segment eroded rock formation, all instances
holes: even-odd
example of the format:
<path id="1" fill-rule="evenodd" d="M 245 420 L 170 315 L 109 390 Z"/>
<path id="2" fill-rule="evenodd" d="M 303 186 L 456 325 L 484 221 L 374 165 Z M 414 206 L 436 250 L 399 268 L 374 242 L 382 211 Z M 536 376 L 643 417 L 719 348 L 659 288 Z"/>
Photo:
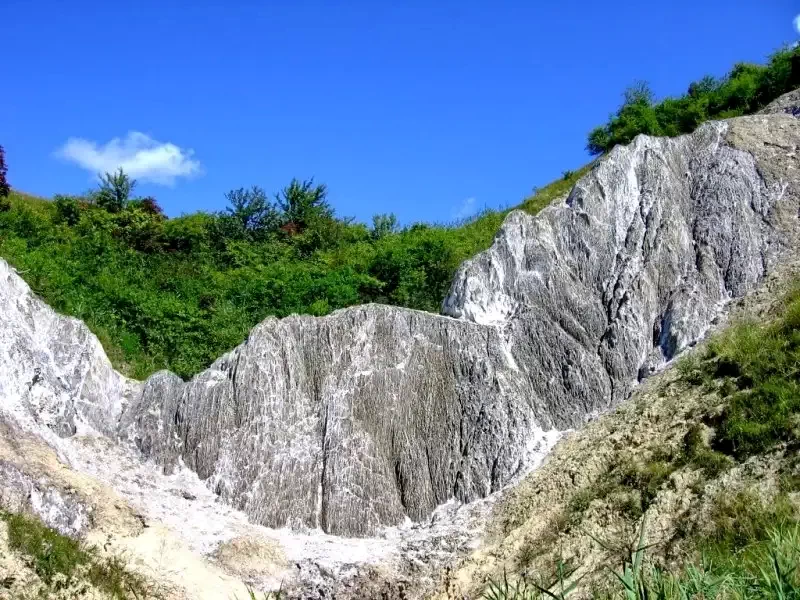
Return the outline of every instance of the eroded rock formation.
<path id="1" fill-rule="evenodd" d="M 442 309 L 446 317 L 379 305 L 352 307 L 323 318 L 268 319 L 252 330 L 248 340 L 186 384 L 170 373 L 159 373 L 140 384 L 114 373 L 96 339 L 77 321 L 59 316 L 36 299 L 17 275 L 0 260 L 0 390 L 2 411 L 31 427 L 45 426 L 62 437 L 89 430 L 124 439 L 168 471 L 181 462 L 193 469 L 225 500 L 263 525 L 320 527 L 331 534 L 366 535 L 407 518 L 421 520 L 450 498 L 468 502 L 498 490 L 526 468 L 552 440 L 554 431 L 577 426 L 625 397 L 637 380 L 701 337 L 727 300 L 747 293 L 756 286 L 797 234 L 799 122 L 787 114 L 772 114 L 706 124 L 694 134 L 675 139 L 640 138 L 602 158 L 565 199 L 532 217 L 516 210 L 509 215 L 491 248 L 461 267 Z"/>

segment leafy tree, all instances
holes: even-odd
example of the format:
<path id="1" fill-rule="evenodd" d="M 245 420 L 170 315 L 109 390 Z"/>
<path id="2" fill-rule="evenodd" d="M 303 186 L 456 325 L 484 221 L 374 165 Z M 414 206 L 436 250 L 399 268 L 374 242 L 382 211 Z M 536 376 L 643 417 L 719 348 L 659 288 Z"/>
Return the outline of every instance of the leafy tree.
<path id="1" fill-rule="evenodd" d="M 327 187 L 323 184 L 314 186 L 313 179 L 301 181 L 294 179 L 277 196 L 277 202 L 281 212 L 284 227 L 290 226 L 297 233 L 301 233 L 314 221 L 333 219 L 334 213 L 327 200 Z"/>
<path id="2" fill-rule="evenodd" d="M 155 216 L 160 216 L 166 218 L 163 210 L 155 198 L 149 196 L 133 201 L 139 209 L 148 214 Z"/>
<path id="3" fill-rule="evenodd" d="M 648 106 L 653 104 L 655 96 L 646 81 L 636 81 L 633 85 L 626 89 L 623 95 L 624 97 L 624 106 L 635 105 L 639 105 Z"/>
<path id="4" fill-rule="evenodd" d="M 2 145 L 0 145 L 0 198 L 7 198 L 10 192 L 10 186 L 7 181 L 7 168 L 5 160 L 5 153 L 4 149 Z"/>
<path id="5" fill-rule="evenodd" d="M 687 95 L 691 98 L 700 98 L 708 95 L 715 91 L 719 87 L 719 82 L 712 76 L 704 76 L 701 80 L 691 83 L 688 89 Z"/>
<path id="6" fill-rule="evenodd" d="M 608 126 L 599 126 L 592 130 L 589 135 L 586 147 L 587 152 L 591 155 L 599 155 L 611 149 L 612 145 L 612 138 Z"/>
<path id="7" fill-rule="evenodd" d="M 151 253 L 160 251 L 163 238 L 165 216 L 161 212 L 152 210 L 152 203 L 141 200 L 135 200 L 129 202 L 123 211 L 114 215 L 118 226 L 117 233 L 131 248 L 142 252 Z"/>
<path id="8" fill-rule="evenodd" d="M 99 188 L 95 194 L 95 200 L 97 204 L 111 213 L 116 213 L 122 211 L 126 206 L 137 183 L 134 179 L 130 178 L 121 167 L 116 172 L 112 173 L 107 172 L 101 176 Z"/>
<path id="9" fill-rule="evenodd" d="M 372 217 L 373 224 L 371 232 L 371 237 L 377 240 L 396 232 L 398 228 L 398 224 L 396 216 L 393 214 L 379 214 Z"/>
<path id="10" fill-rule="evenodd" d="M 230 191 L 224 195 L 228 203 L 226 214 L 233 223 L 224 224 L 225 233 L 229 237 L 236 237 L 236 227 L 242 233 L 252 239 L 263 239 L 266 234 L 277 229 L 279 221 L 279 215 L 275 206 L 270 202 L 266 193 L 257 185 L 249 189 L 241 188 Z"/>

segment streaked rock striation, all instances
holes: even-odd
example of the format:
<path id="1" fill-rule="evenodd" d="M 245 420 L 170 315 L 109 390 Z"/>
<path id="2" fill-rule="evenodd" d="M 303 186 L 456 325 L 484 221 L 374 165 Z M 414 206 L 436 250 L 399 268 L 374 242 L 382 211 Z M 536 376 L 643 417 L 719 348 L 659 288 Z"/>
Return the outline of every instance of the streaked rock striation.
<path id="1" fill-rule="evenodd" d="M 47 308 L 3 261 L 0 266 L 0 409 L 24 427 L 60 436 L 91 432 L 124 439 L 168 471 L 182 463 L 195 470 L 220 497 L 263 525 L 320 528 L 329 533 L 363 536 L 406 519 L 421 520 L 450 498 L 469 502 L 506 486 L 550 446 L 558 430 L 575 427 L 624 398 L 639 379 L 700 338 L 729 299 L 746 294 L 758 284 L 797 235 L 799 122 L 787 114 L 770 114 L 706 124 L 694 134 L 675 139 L 640 138 L 602 158 L 564 200 L 532 217 L 516 210 L 509 215 L 491 248 L 461 266 L 440 316 L 387 306 L 369 305 L 342 310 L 323 318 L 268 319 L 252 330 L 248 340 L 188 383 L 164 371 L 139 384 L 117 374 L 86 327 Z"/>

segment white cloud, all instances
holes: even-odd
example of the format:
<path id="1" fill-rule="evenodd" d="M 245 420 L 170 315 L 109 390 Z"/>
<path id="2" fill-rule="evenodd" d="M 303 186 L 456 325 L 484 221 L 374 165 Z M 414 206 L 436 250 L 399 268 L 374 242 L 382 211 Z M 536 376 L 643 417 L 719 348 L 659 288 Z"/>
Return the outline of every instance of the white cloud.
<path id="1" fill-rule="evenodd" d="M 130 131 L 125 138 L 115 138 L 103 145 L 81 138 L 71 138 L 57 151 L 57 155 L 95 174 L 115 171 L 120 167 L 133 178 L 170 186 L 174 184 L 176 178 L 193 176 L 201 173 L 201 164 L 193 158 L 193 150 L 181 148 L 171 143 L 162 143 L 141 132 Z"/>
<path id="2" fill-rule="evenodd" d="M 475 214 L 476 212 L 476 199 L 473 197 L 468 197 L 461 204 L 452 211 L 452 215 L 454 219 L 459 220 L 465 219 Z"/>
<path id="3" fill-rule="evenodd" d="M 794 19 L 793 24 L 794 22 L 794 26 L 797 32 L 800 34 L 800 15 L 797 15 Z"/>

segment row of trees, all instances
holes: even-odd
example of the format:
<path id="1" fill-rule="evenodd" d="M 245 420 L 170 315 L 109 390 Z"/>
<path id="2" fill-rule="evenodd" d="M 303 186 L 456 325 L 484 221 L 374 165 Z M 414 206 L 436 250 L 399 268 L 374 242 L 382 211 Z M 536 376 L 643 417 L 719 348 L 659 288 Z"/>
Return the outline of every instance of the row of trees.
<path id="1" fill-rule="evenodd" d="M 317 250 L 334 248 L 344 241 L 354 241 L 366 237 L 377 239 L 400 230 L 394 214 L 375 215 L 371 231 L 349 218 L 338 218 L 327 198 L 327 186 L 310 181 L 294 179 L 272 198 L 259 186 L 234 189 L 225 194 L 227 205 L 223 211 L 209 214 L 200 213 L 170 222 L 155 199 L 151 197 L 136 197 L 132 195 L 138 183 L 120 168 L 117 172 L 103 174 L 96 189 L 82 196 L 55 195 L 54 202 L 58 221 L 74 228 L 86 217 L 96 227 L 114 228 L 118 236 L 140 251 L 184 251 L 210 245 L 218 249 L 244 243 L 258 244 L 272 241 L 290 243 L 306 257 Z"/>
<path id="2" fill-rule="evenodd" d="M 166 367 L 187 378 L 239 342 L 256 323 L 270 315 L 281 317 L 295 313 L 321 315 L 354 304 L 378 302 L 437 312 L 458 264 L 489 245 L 504 215 L 493 211 L 460 228 L 418 224 L 399 229 L 394 215 L 376 215 L 372 227 L 337 217 L 327 200 L 325 187 L 309 181 L 293 181 L 271 199 L 258 187 L 229 192 L 226 210 L 166 218 L 152 199 L 130 196 L 137 186 L 119 173 L 104 178 L 98 190 L 81 197 L 59 196 L 52 202 L 14 194 L 11 211 L 0 212 L 0 255 L 25 273 L 29 285 L 59 311 L 82 318 L 99 335 L 116 366 L 139 378 Z"/>
<path id="3" fill-rule="evenodd" d="M 587 149 L 592 156 L 604 153 L 619 144 L 628 144 L 638 133 L 659 136 L 673 136 L 693 131 L 698 125 L 710 119 L 723 119 L 755 112 L 779 96 L 800 86 L 800 48 L 787 48 L 773 54 L 766 65 L 739 63 L 724 77 L 719 79 L 708 76 L 691 84 L 686 94 L 677 98 L 667 98 L 657 103 L 652 90 L 643 81 L 626 90 L 623 103 L 606 124 L 592 130 L 588 136 Z"/>

